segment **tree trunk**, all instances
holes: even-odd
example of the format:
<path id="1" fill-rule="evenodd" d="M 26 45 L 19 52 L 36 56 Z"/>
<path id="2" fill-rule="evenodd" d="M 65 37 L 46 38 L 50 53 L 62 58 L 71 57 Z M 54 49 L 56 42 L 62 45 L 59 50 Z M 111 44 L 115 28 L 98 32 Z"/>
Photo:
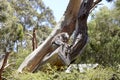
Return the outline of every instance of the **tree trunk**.
<path id="1" fill-rule="evenodd" d="M 7 63 L 7 62 L 10 52 L 6 52 L 5 55 L 2 65 L 1 69 L 0 70 L 0 80 L 2 80 L 2 73 Z"/>
<path id="2" fill-rule="evenodd" d="M 64 54 L 64 51 L 62 51 L 62 46 L 61 46 L 55 50 L 54 52 L 51 53 L 51 54 L 48 54 L 43 58 L 43 60 L 39 63 L 39 65 L 37 66 L 35 71 L 37 70 L 41 70 L 44 71 L 47 68 L 45 67 L 48 62 L 51 65 L 51 68 L 52 66 L 56 66 L 59 68 L 62 66 L 66 65 L 66 63 L 63 62 L 68 62 L 63 60 L 67 60 L 66 58 L 63 57 L 61 57 L 61 54 Z M 68 63 L 69 64 L 69 62 Z M 62 51 L 62 52 L 61 51 Z M 63 59 L 62 59 L 63 58 Z"/>
<path id="3" fill-rule="evenodd" d="M 22 71 L 25 67 L 29 72 L 33 72 L 38 69 L 42 67 L 44 64 L 49 63 L 56 66 L 68 65 L 75 60 L 78 55 L 82 52 L 88 40 L 87 27 L 87 19 L 89 15 L 90 10 L 99 2 L 102 0 L 96 0 L 94 3 L 94 0 L 70 0 L 70 1 L 64 15 L 61 20 L 58 24 L 56 28 L 54 30 L 45 41 L 45 42 L 41 45 L 29 55 L 26 58 L 23 62 L 18 69 L 19 72 L 23 72 Z M 51 41 L 55 35 L 62 32 L 67 32 L 71 37 L 71 35 L 75 29 L 75 36 L 73 42 L 73 43 L 70 48 L 70 53 L 69 51 L 66 58 L 65 52 L 67 51 L 66 47 L 64 47 L 62 48 L 66 50 L 62 50 L 61 46 L 55 50 L 52 50 L 52 46 Z"/>
<path id="4" fill-rule="evenodd" d="M 72 46 L 71 45 L 71 49 L 70 53 L 68 53 L 66 57 L 65 52 L 67 49 L 65 46 L 62 46 L 60 47 L 56 50 L 49 56 L 47 57 L 45 56 L 43 60 L 44 61 L 40 61 L 43 63 L 38 64 L 40 65 L 35 68 L 38 69 L 42 70 L 42 67 L 44 70 L 43 65 L 45 68 L 44 64 L 49 63 L 53 66 L 58 66 L 67 65 L 67 66 L 75 60 L 78 55 L 80 55 L 81 51 L 82 52 L 88 41 L 87 26 L 87 19 L 89 14 L 89 10 L 90 11 L 92 6 L 93 0 L 89 0 L 88 2 L 83 1 L 82 5 L 81 3 L 81 9 L 80 7 L 78 17 L 76 23 L 75 35 Z"/>
<path id="5" fill-rule="evenodd" d="M 70 0 L 70 1 L 66 10 L 61 20 L 58 24 L 54 30 L 44 42 L 39 46 L 38 47 L 37 49 L 33 51 L 30 55 L 29 54 L 23 62 L 18 69 L 18 72 L 22 72 L 22 71 L 25 67 L 29 72 L 33 72 L 36 68 L 36 67 L 41 61 L 45 55 L 51 52 L 52 52 L 51 46 L 52 48 L 51 41 L 55 35 L 61 32 L 66 32 L 70 35 L 72 34 L 75 28 L 76 19 L 78 14 L 79 9 L 82 2 L 82 0 Z"/>
<path id="6" fill-rule="evenodd" d="M 58 70 L 61 66 L 65 66 L 66 64 L 66 66 L 70 64 L 70 55 L 68 54 L 69 55 L 65 54 L 65 51 L 68 49 L 65 47 L 67 44 L 64 45 L 62 45 L 56 49 L 56 50 L 51 53 L 50 53 L 45 56 L 44 57 L 43 59 L 36 68 L 35 71 L 39 70 L 43 70 L 42 71 L 46 69 L 46 67 L 45 67 L 48 62 L 51 66 L 52 67 L 53 66 L 57 66 Z"/>
<path id="7" fill-rule="evenodd" d="M 87 23 L 87 19 L 89 15 L 89 13 L 92 7 L 93 3 L 94 0 L 88 0 L 86 3 L 86 0 L 84 0 L 82 4 L 81 5 L 78 16 L 78 22 L 75 32 L 76 30 L 75 34 L 73 45 L 71 48 L 72 51 L 69 53 L 71 54 L 70 57 L 71 61 L 75 61 L 74 60 L 83 50 L 88 40 L 88 36 L 87 29 L 88 31 Z"/>
<path id="8" fill-rule="evenodd" d="M 33 28 L 33 34 L 32 41 L 33 51 L 37 48 L 37 44 L 36 33 L 36 28 Z"/>

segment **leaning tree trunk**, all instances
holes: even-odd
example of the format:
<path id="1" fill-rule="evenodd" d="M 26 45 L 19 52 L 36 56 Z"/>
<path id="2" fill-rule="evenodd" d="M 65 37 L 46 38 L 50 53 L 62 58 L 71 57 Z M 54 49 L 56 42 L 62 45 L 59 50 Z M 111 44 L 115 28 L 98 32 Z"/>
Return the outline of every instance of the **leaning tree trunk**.
<path id="1" fill-rule="evenodd" d="M 72 49 L 70 49 L 71 51 L 66 54 L 65 52 L 69 49 L 66 47 L 67 45 L 62 46 L 64 45 L 62 45 L 53 52 L 50 54 L 45 56 L 43 60 L 39 64 L 36 68 L 36 70 L 38 69 L 43 70 L 44 70 L 44 69 L 46 65 L 44 64 L 49 63 L 52 65 L 50 66 L 57 66 L 59 69 L 59 66 L 66 65 L 68 66 L 70 63 L 75 62 L 73 61 L 77 59 L 76 58 L 83 50 L 86 45 L 87 41 L 88 41 L 87 26 L 87 20 L 89 13 L 90 9 L 91 10 L 93 2 L 93 0 L 89 0 L 88 2 L 84 1 L 83 1 L 79 10 L 78 16 L 77 18 L 76 25 L 75 34 L 72 46 L 70 48 Z"/>
<path id="2" fill-rule="evenodd" d="M 70 35 L 72 34 L 75 28 L 76 19 L 78 14 L 79 9 L 82 2 L 82 0 L 70 0 L 70 1 L 66 10 L 61 20 L 58 24 L 56 28 L 54 30 L 44 42 L 35 50 L 29 55 L 28 55 L 24 61 L 23 62 L 18 69 L 19 72 L 23 72 L 22 71 L 25 67 L 29 72 L 33 72 L 41 61 L 45 55 L 51 52 L 52 52 L 51 46 L 52 48 L 51 41 L 55 35 L 61 32 L 66 32 Z"/>
<path id="3" fill-rule="evenodd" d="M 25 67 L 28 71 L 33 72 L 39 68 L 43 65 L 47 63 L 52 63 L 50 64 L 59 66 L 64 65 L 68 65 L 75 60 L 75 59 L 81 52 L 84 48 L 86 44 L 88 39 L 87 28 L 87 19 L 89 15 L 90 10 L 95 6 L 95 4 L 99 3 L 102 0 L 96 0 L 94 3 L 94 0 L 70 0 L 69 4 L 68 5 L 67 9 L 63 17 L 60 22 L 54 30 L 45 41 L 45 42 L 41 45 L 34 51 L 29 55 L 26 58 L 23 62 L 18 69 L 19 72 L 23 72 L 22 71 Z M 72 46 L 70 48 L 71 51 L 70 51 L 66 58 L 64 54 L 67 49 L 65 46 L 62 50 L 62 48 L 64 46 L 61 46 L 55 50 L 52 50 L 51 48 L 52 46 L 51 41 L 55 35 L 62 32 L 67 32 L 71 37 L 71 35 L 75 29 L 75 35 Z M 46 55 L 50 53 L 52 54 L 48 55 Z"/>

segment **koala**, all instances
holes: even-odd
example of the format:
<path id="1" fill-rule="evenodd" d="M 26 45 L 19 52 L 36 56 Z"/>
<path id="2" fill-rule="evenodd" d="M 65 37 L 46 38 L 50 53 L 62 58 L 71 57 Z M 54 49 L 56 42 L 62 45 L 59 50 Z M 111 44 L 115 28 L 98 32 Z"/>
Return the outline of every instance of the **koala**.
<path id="1" fill-rule="evenodd" d="M 68 43 L 69 37 L 68 33 L 64 32 L 58 34 L 52 39 L 51 44 L 52 42 L 52 46 L 54 50 L 58 48 L 60 46 L 66 44 L 64 43 Z"/>

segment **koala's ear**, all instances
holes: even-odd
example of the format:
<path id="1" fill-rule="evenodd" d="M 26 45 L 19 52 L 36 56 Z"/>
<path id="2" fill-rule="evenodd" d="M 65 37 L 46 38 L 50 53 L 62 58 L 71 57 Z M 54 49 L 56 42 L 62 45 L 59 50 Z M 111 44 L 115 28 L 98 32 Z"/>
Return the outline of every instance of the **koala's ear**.
<path id="1" fill-rule="evenodd" d="M 67 33 L 64 35 L 68 38 L 69 38 L 69 34 Z"/>

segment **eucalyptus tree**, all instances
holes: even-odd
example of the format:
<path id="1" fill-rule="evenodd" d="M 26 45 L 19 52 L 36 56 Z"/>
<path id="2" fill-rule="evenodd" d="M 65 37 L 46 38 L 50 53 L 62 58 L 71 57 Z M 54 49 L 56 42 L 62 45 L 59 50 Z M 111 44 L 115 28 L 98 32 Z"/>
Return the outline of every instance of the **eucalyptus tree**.
<path id="1" fill-rule="evenodd" d="M 2 51 L 0 52 L 5 51 L 7 50 L 5 49 L 9 47 L 12 51 L 13 48 L 11 47 L 15 44 L 13 43 L 16 42 L 16 40 L 22 40 L 23 36 L 23 27 L 19 22 L 18 18 L 14 15 L 14 10 L 15 12 L 14 8 L 11 7 L 10 3 L 6 0 L 2 0 L 0 3 L 0 44 L 1 42 L 0 48 Z"/>
<path id="2" fill-rule="evenodd" d="M 82 54 L 80 59 L 78 59 L 82 62 L 80 63 L 98 63 L 105 66 L 115 66 L 119 64 L 120 64 L 120 58 L 119 60 L 120 54 L 119 55 L 120 49 L 120 28 L 118 22 L 119 21 L 117 17 L 115 16 L 120 16 L 115 13 L 118 11 L 115 11 L 117 7 L 116 7 L 111 10 L 110 11 L 107 7 L 103 7 L 96 13 L 95 14 L 95 15 L 89 23 L 89 28 L 88 33 L 90 37 L 89 43 L 84 53 L 85 54 Z"/>
<path id="3" fill-rule="evenodd" d="M 103 0 L 101 0 L 70 0 L 67 8 L 61 20 L 58 24 L 57 26 L 45 41 L 45 42 L 41 44 L 38 48 L 29 55 L 26 58 L 23 62 L 18 69 L 19 72 L 21 72 L 24 68 L 31 72 L 33 72 L 35 71 L 44 64 L 46 64 L 46 62 L 50 63 L 52 65 L 59 66 L 68 65 L 77 58 L 77 57 L 83 50 L 87 42 L 88 38 L 88 34 L 87 30 L 88 30 L 87 24 L 87 20 L 90 12 L 93 7 L 97 4 Z M 61 46 L 55 50 L 51 50 L 52 46 L 51 42 L 55 35 L 56 35 L 62 32 L 65 32 L 69 34 L 70 37 L 75 30 L 75 34 L 74 38 L 73 43 L 70 47 L 70 52 L 66 52 L 68 53 L 67 57 L 64 56 L 65 52 L 69 50 L 66 47 L 62 48 L 62 46 Z M 106 0 L 109 1 L 113 1 L 111 0 Z M 47 54 L 50 54 L 48 57 Z M 79 36 L 79 40 L 78 38 Z M 46 57 L 47 55 L 47 59 Z"/>
<path id="4" fill-rule="evenodd" d="M 23 28 L 22 26 L 19 22 L 18 18 L 14 15 L 14 11 L 15 11 L 13 7 L 11 7 L 10 3 L 6 0 L 1 0 L 0 3 L 0 55 L 3 54 L 5 55 L 3 62 L 4 63 L 0 65 L 2 65 L 0 71 L 0 78 L 1 80 L 1 75 L 7 61 L 8 57 L 10 53 L 11 52 L 13 51 L 13 47 L 16 41 L 18 40 L 22 40 L 23 36 Z"/>
<path id="5" fill-rule="evenodd" d="M 30 35 L 28 36 L 33 35 L 31 36 L 33 41 L 32 40 L 33 44 L 34 47 L 34 40 L 33 38 L 36 36 L 31 34 L 36 33 L 31 31 L 36 31 L 36 29 L 38 34 L 40 30 L 40 32 L 41 32 L 43 33 L 41 34 L 37 36 L 36 34 L 37 38 L 37 39 L 39 43 L 43 42 L 43 39 L 47 37 L 45 37 L 47 35 L 45 34 L 46 35 L 43 34 L 45 31 L 41 30 L 41 28 L 45 27 L 47 27 L 45 28 L 47 32 L 47 30 L 50 30 L 47 28 L 50 28 L 50 29 L 53 28 L 53 27 L 56 23 L 54 19 L 54 17 L 51 9 L 44 4 L 42 0 L 18 0 L 20 1 L 16 0 L 11 0 L 10 2 L 12 6 L 13 6 L 15 10 L 15 14 L 17 18 L 18 18 L 20 22 L 23 26 L 25 33 L 25 34 L 29 34 Z M 27 40 L 27 43 L 31 42 L 29 40 L 30 39 L 24 39 Z M 25 36 L 25 37 L 26 38 L 28 35 Z M 43 37 L 41 37 L 42 35 Z M 31 44 L 32 44 L 32 43 L 29 43 Z"/>
<path id="6" fill-rule="evenodd" d="M 17 17 L 18 17 L 20 21 L 24 26 L 25 29 L 28 29 L 29 27 L 33 27 L 46 26 L 53 27 L 54 23 L 55 25 L 54 17 L 50 8 L 45 6 L 45 5 L 42 0 L 18 0 L 20 1 L 16 0 L 11 0 L 10 2 L 13 7 L 14 7 L 16 12 L 15 13 Z"/>
<path id="7" fill-rule="evenodd" d="M 41 32 L 40 37 L 38 35 L 38 39 L 41 39 L 41 35 L 43 36 L 42 39 L 43 38 L 42 40 L 46 38 L 46 37 L 50 32 L 52 27 L 57 23 L 54 21 L 54 17 L 50 8 L 45 6 L 43 2 L 40 0 L 0 0 L 0 45 L 0 52 L 4 54 L 5 54 L 4 61 L 0 71 L 0 75 L 1 75 L 6 63 L 10 52 L 11 52 L 15 49 L 14 47 L 15 43 L 22 42 L 25 40 L 30 40 L 26 38 L 26 33 L 31 34 L 29 33 L 33 33 L 31 31 L 37 28 L 38 29 L 38 33 Z M 46 34 L 43 34 L 44 33 Z M 33 39 L 33 36 L 32 37 Z"/>

